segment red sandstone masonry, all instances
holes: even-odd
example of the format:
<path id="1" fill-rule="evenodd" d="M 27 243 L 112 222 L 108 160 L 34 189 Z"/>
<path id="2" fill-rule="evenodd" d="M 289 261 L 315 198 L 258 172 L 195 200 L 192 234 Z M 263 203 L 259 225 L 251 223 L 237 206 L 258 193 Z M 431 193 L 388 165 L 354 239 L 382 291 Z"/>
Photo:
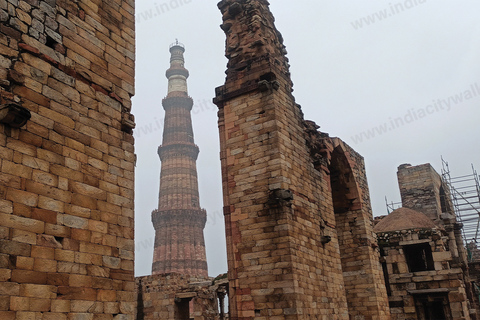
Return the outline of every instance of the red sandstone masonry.
<path id="1" fill-rule="evenodd" d="M 137 319 L 151 320 L 162 319 L 184 319 L 185 311 L 189 310 L 189 317 L 198 320 L 216 320 L 225 318 L 220 318 L 219 311 L 219 302 L 224 300 L 225 293 L 226 279 L 219 277 L 217 279 L 184 275 L 174 273 L 170 273 L 136 278 L 138 297 Z M 182 300 L 188 302 L 182 305 Z M 191 309 L 188 303 L 191 299 Z"/>
<path id="2" fill-rule="evenodd" d="M 131 97 L 134 93 L 134 4 L 133 0 L 93 1 L 48 0 L 10 1 L 0 0 L 0 104 L 16 102 L 31 112 L 31 119 L 20 130 L 0 124 L 0 257 L 0 319 L 103 319 L 134 319 L 135 302 L 133 268 L 133 173 L 135 161 L 131 123 Z"/>
<path id="3" fill-rule="evenodd" d="M 194 143 L 193 132 L 191 118 L 192 99 L 188 96 L 187 87 L 188 70 L 184 68 L 184 59 L 183 54 L 185 50 L 182 44 L 175 43 L 170 47 L 171 63 L 166 75 L 169 80 L 168 87 L 168 93 L 162 104 L 165 110 L 165 121 L 162 144 L 157 150 L 162 163 L 158 208 L 152 212 L 152 221 L 156 232 L 152 271 L 154 275 L 169 273 L 173 272 L 186 275 L 208 277 L 208 272 L 203 231 L 206 221 L 206 211 L 200 208 L 196 164 L 199 149 Z"/>
<path id="4" fill-rule="evenodd" d="M 218 3 L 223 16 L 223 28 L 227 37 L 226 55 L 229 60 L 225 85 L 217 89 L 215 101 L 219 108 L 219 121 L 229 274 L 230 317 L 235 320 L 260 319 L 350 319 L 389 319 L 388 302 L 372 230 L 372 218 L 362 159 L 344 144 L 318 132 L 304 121 L 302 112 L 291 94 L 292 86 L 281 35 L 275 28 L 266 0 L 229 1 L 225 0 Z M 359 229 L 352 233 L 352 223 Z M 345 288 L 353 292 L 347 295 Z M 372 295 L 363 294 L 368 290 Z"/>

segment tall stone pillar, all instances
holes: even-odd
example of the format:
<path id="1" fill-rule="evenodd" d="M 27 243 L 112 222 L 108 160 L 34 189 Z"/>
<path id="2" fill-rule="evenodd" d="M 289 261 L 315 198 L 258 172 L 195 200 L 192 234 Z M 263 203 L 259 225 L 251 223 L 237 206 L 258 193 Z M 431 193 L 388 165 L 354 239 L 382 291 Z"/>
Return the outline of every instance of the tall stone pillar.
<path id="1" fill-rule="evenodd" d="M 168 79 L 168 92 L 167 97 L 163 99 L 162 104 L 165 111 L 165 119 L 162 145 L 157 150 L 162 163 L 161 170 L 159 198 L 158 209 L 152 212 L 152 221 L 156 232 L 154 253 L 152 269 L 152 274 L 160 274 L 172 272 L 198 276 L 208 276 L 203 230 L 206 222 L 206 211 L 200 208 L 196 164 L 199 149 L 194 143 L 191 115 L 193 101 L 188 95 L 187 86 L 188 70 L 184 68 L 184 46 L 177 42 L 170 46 L 171 62 L 170 68 L 165 72 Z"/>
<path id="2" fill-rule="evenodd" d="M 230 320 L 283 320 L 354 319 L 389 320 L 387 296 L 372 227 L 370 202 L 362 157 L 342 142 L 317 131 L 316 124 L 304 120 L 302 111 L 292 95 L 293 89 L 286 52 L 281 33 L 276 29 L 268 0 L 223 0 L 218 5 L 223 17 L 222 28 L 226 35 L 226 56 L 228 60 L 225 84 L 217 88 L 215 102 L 218 107 L 228 267 Z"/>
<path id="3" fill-rule="evenodd" d="M 337 239 L 329 183 L 325 174 L 313 167 L 305 139 L 303 114 L 291 94 L 293 85 L 290 79 L 289 68 L 281 35 L 274 26 L 274 19 L 268 8 L 268 1 L 233 1 L 225 0 L 218 3 L 223 16 L 222 28 L 226 34 L 226 55 L 229 60 L 225 85 L 217 88 L 215 102 L 219 108 L 219 124 L 228 264 L 230 320 L 265 319 L 278 320 L 349 319 Z"/>

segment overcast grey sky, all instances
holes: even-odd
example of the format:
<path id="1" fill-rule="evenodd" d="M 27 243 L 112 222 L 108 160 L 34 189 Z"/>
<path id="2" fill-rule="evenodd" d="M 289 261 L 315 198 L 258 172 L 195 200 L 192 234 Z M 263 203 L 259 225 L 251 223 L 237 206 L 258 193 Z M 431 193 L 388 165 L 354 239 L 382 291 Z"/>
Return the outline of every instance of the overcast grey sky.
<path id="1" fill-rule="evenodd" d="M 480 22 L 478 15 L 480 4 L 477 0 L 419 0 L 383 1 L 271 0 L 271 9 L 276 18 L 276 26 L 284 37 L 290 61 L 296 100 L 302 107 L 306 118 L 318 123 L 322 131 L 341 138 L 365 157 L 374 215 L 386 215 L 385 196 L 391 201 L 400 201 L 395 169 L 402 163 L 420 164 L 429 162 L 440 172 L 442 156 L 449 162 L 453 175 L 471 174 L 471 162 L 480 170 L 480 149 L 477 141 L 480 134 Z M 154 231 L 151 221 L 151 211 L 157 207 L 160 169 L 160 161 L 155 151 L 162 140 L 162 127 L 164 112 L 160 102 L 168 90 L 165 72 L 169 65 L 169 45 L 177 39 L 186 45 L 185 66 L 190 71 L 189 92 L 195 103 L 192 113 L 196 144 L 201 148 L 197 163 L 201 206 L 207 210 L 208 220 L 205 234 L 210 275 L 214 276 L 227 271 L 222 204 L 220 164 L 216 107 L 211 103 L 215 87 L 224 84 L 226 61 L 224 54 L 225 35 L 219 27 L 222 21 L 215 0 L 137 0 L 137 49 L 136 92 L 132 109 L 136 119 L 136 151 L 138 158 L 136 172 L 136 275 L 148 275 L 151 271 Z"/>

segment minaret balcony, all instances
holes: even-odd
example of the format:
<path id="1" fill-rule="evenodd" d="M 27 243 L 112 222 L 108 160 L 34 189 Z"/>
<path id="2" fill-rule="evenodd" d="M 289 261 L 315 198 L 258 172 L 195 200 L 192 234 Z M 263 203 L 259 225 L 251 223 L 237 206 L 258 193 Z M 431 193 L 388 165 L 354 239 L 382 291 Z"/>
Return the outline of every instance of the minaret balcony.
<path id="1" fill-rule="evenodd" d="M 176 144 L 162 145 L 158 147 L 158 154 L 162 162 L 168 157 L 186 156 L 191 158 L 197 160 L 199 152 L 198 146 L 193 144 L 175 143 Z"/>
<path id="2" fill-rule="evenodd" d="M 192 110 L 193 106 L 193 100 L 192 98 L 185 95 L 186 96 L 175 95 L 174 97 L 172 93 L 171 94 L 162 100 L 162 106 L 163 106 L 165 110 L 175 107 L 181 107 L 185 108 L 190 111 Z"/>
<path id="3" fill-rule="evenodd" d="M 206 223 L 207 217 L 206 210 L 198 208 L 199 209 L 178 209 L 156 210 L 152 211 L 152 222 L 154 227 L 158 227 L 164 224 L 170 225 L 174 225 L 176 221 L 176 223 L 182 224 L 187 221 L 203 229 Z"/>
<path id="4" fill-rule="evenodd" d="M 169 68 L 166 72 L 166 77 L 169 78 L 172 76 L 179 75 L 184 77 L 187 78 L 189 77 L 189 72 L 187 69 L 183 68 L 179 67 L 181 68 Z"/>

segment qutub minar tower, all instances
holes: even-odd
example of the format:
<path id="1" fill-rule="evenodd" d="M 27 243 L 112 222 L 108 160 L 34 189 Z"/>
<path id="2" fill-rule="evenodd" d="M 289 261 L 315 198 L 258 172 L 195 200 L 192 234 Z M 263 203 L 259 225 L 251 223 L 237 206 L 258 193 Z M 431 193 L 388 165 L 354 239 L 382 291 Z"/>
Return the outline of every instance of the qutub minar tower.
<path id="1" fill-rule="evenodd" d="M 194 143 L 194 139 L 191 118 L 191 112 L 193 105 L 193 100 L 188 95 L 187 86 L 188 70 L 184 68 L 184 46 L 177 42 L 170 46 L 170 68 L 165 72 L 168 79 L 168 95 L 162 102 L 165 113 L 163 143 L 158 149 L 158 153 L 161 160 L 161 172 L 158 209 L 152 212 L 152 220 L 156 233 L 152 270 L 153 274 L 177 273 L 195 276 L 208 276 L 204 237 L 203 232 L 206 221 L 206 211 L 200 208 L 196 165 L 199 149 Z"/>

